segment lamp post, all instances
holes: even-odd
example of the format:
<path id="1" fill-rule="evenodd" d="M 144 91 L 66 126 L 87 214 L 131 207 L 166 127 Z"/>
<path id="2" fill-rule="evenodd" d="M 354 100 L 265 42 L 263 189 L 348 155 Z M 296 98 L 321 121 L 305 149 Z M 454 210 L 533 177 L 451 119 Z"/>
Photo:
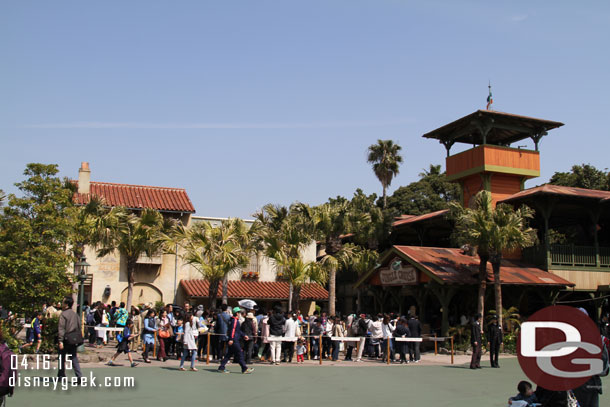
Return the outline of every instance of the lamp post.
<path id="1" fill-rule="evenodd" d="M 87 272 L 90 265 L 86 261 L 86 257 L 82 256 L 79 261 L 74 264 L 74 272 L 75 276 L 79 282 L 79 295 L 78 299 L 79 303 L 79 315 L 81 322 L 81 326 L 82 334 L 84 337 L 84 315 L 83 311 L 84 295 L 84 283 L 87 278 Z M 84 351 L 84 344 L 79 347 L 78 351 Z"/>

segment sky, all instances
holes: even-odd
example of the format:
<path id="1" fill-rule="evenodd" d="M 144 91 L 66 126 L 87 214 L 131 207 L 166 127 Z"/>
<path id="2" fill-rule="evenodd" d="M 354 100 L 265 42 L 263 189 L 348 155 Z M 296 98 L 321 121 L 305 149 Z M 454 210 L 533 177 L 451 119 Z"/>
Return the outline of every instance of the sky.
<path id="1" fill-rule="evenodd" d="M 90 162 L 92 181 L 186 188 L 199 216 L 248 217 L 267 203 L 288 205 L 296 200 L 316 205 L 338 195 L 350 197 L 357 188 L 380 194 L 382 189 L 366 160 L 366 149 L 378 139 L 391 139 L 402 145 L 404 161 L 388 192 L 418 179 L 418 174 L 430 164 L 444 164 L 445 150 L 437 141 L 421 138 L 423 134 L 485 106 L 490 81 L 496 110 L 565 122 L 541 141 L 541 177 L 527 182 L 526 187 L 543 183 L 556 171 L 566 171 L 574 164 L 589 163 L 599 168 L 607 168 L 610 136 L 606 123 L 610 110 L 610 3 L 599 1 L 400 1 L 396 0 L 220 1 L 0 1 L 0 189 L 14 193 L 27 162 L 58 163 L 61 176 L 76 178 L 81 161 Z"/>

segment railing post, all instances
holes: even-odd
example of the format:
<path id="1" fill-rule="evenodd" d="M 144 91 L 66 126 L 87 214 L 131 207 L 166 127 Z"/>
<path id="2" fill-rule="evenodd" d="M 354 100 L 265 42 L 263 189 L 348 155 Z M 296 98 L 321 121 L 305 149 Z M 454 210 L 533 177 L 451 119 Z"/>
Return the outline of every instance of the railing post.
<path id="1" fill-rule="evenodd" d="M 153 354 L 153 358 L 156 358 L 156 354 L 157 340 L 157 331 L 155 331 L 154 334 L 154 339 Z"/>
<path id="2" fill-rule="evenodd" d="M 454 364 L 454 338 L 455 337 L 451 336 L 451 364 Z"/>
<path id="3" fill-rule="evenodd" d="M 319 335 L 319 364 L 322 365 L 322 335 Z"/>
<path id="4" fill-rule="evenodd" d="M 308 360 L 311 360 L 311 346 L 310 327 L 310 323 L 308 323 L 307 328 L 307 352 Z"/>
<path id="5" fill-rule="evenodd" d="M 388 366 L 390 363 L 390 338 L 389 335 L 386 339 L 387 343 L 386 349 L 387 361 Z"/>
<path id="6" fill-rule="evenodd" d="M 209 365 L 210 363 L 210 350 L 211 334 L 209 330 L 208 329 L 207 337 L 207 341 L 206 360 L 206 365 Z"/>
<path id="7" fill-rule="evenodd" d="M 437 344 L 437 340 L 436 342 L 437 336 L 436 332 L 434 335 L 435 340 L 434 343 L 434 347 L 435 355 L 436 357 L 438 353 Z"/>

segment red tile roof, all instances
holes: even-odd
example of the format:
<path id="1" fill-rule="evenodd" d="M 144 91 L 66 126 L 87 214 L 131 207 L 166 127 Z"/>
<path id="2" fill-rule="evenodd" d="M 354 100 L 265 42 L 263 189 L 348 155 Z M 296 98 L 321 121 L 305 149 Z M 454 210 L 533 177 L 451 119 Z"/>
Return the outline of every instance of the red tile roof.
<path id="1" fill-rule="evenodd" d="M 163 211 L 185 212 L 194 213 L 195 209 L 188 196 L 185 189 L 149 186 L 96 182 L 90 182 L 90 194 L 83 194 L 75 193 L 74 198 L 76 204 L 85 204 L 89 202 L 91 195 L 103 198 L 108 206 L 123 206 L 132 209 L 143 209 L 148 208 Z"/>
<path id="2" fill-rule="evenodd" d="M 414 216 L 410 215 L 400 215 L 404 218 L 397 220 L 391 225 L 394 227 L 400 226 L 408 224 L 414 223 L 428 219 L 444 216 L 449 212 L 446 208 L 445 210 L 441 210 L 421 215 Z"/>
<path id="3" fill-rule="evenodd" d="M 406 246 L 394 246 L 395 249 L 421 265 L 434 276 L 446 283 L 455 284 L 473 284 L 477 281 L 475 276 L 478 272 L 479 260 L 477 256 L 470 256 L 462 253 L 461 249 Z M 503 259 L 500 274 L 502 284 L 511 285 L 539 285 L 574 286 L 571 282 L 551 273 L 530 265 L 510 260 Z M 493 271 L 490 262 L 487 266 L 487 280 L 493 283 Z"/>
<path id="4" fill-rule="evenodd" d="M 289 283 L 284 281 L 269 282 L 249 281 L 228 281 L 228 298 L 253 299 L 272 299 L 276 300 L 288 299 L 289 293 Z M 180 283 L 188 297 L 208 297 L 209 293 L 209 281 L 202 279 L 195 279 L 191 280 L 181 280 Z M 307 283 L 302 286 L 300 298 L 312 300 L 328 300 L 328 291 L 316 283 Z"/>
<path id="5" fill-rule="evenodd" d="M 610 191 L 595 190 L 589 189 L 562 186 L 549 184 L 544 185 L 524 190 L 508 197 L 499 202 L 509 202 L 514 200 L 526 198 L 535 195 L 540 195 L 544 194 L 551 195 L 557 195 L 565 197 L 585 198 L 598 199 L 602 200 L 610 198 Z"/>

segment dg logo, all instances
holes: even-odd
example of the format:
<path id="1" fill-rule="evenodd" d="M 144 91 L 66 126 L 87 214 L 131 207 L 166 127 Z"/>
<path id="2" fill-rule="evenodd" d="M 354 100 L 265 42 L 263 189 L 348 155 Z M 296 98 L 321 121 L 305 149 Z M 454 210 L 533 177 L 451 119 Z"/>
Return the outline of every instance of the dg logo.
<path id="1" fill-rule="evenodd" d="M 518 359 L 522 369 L 530 380 L 546 389 L 557 391 L 563 391 L 577 388 L 586 382 L 591 376 L 601 373 L 603 368 L 601 357 L 602 348 L 601 337 L 595 324 L 583 311 L 567 306 L 551 306 L 538 311 L 529 318 L 527 322 L 522 323 L 517 344 Z"/>

